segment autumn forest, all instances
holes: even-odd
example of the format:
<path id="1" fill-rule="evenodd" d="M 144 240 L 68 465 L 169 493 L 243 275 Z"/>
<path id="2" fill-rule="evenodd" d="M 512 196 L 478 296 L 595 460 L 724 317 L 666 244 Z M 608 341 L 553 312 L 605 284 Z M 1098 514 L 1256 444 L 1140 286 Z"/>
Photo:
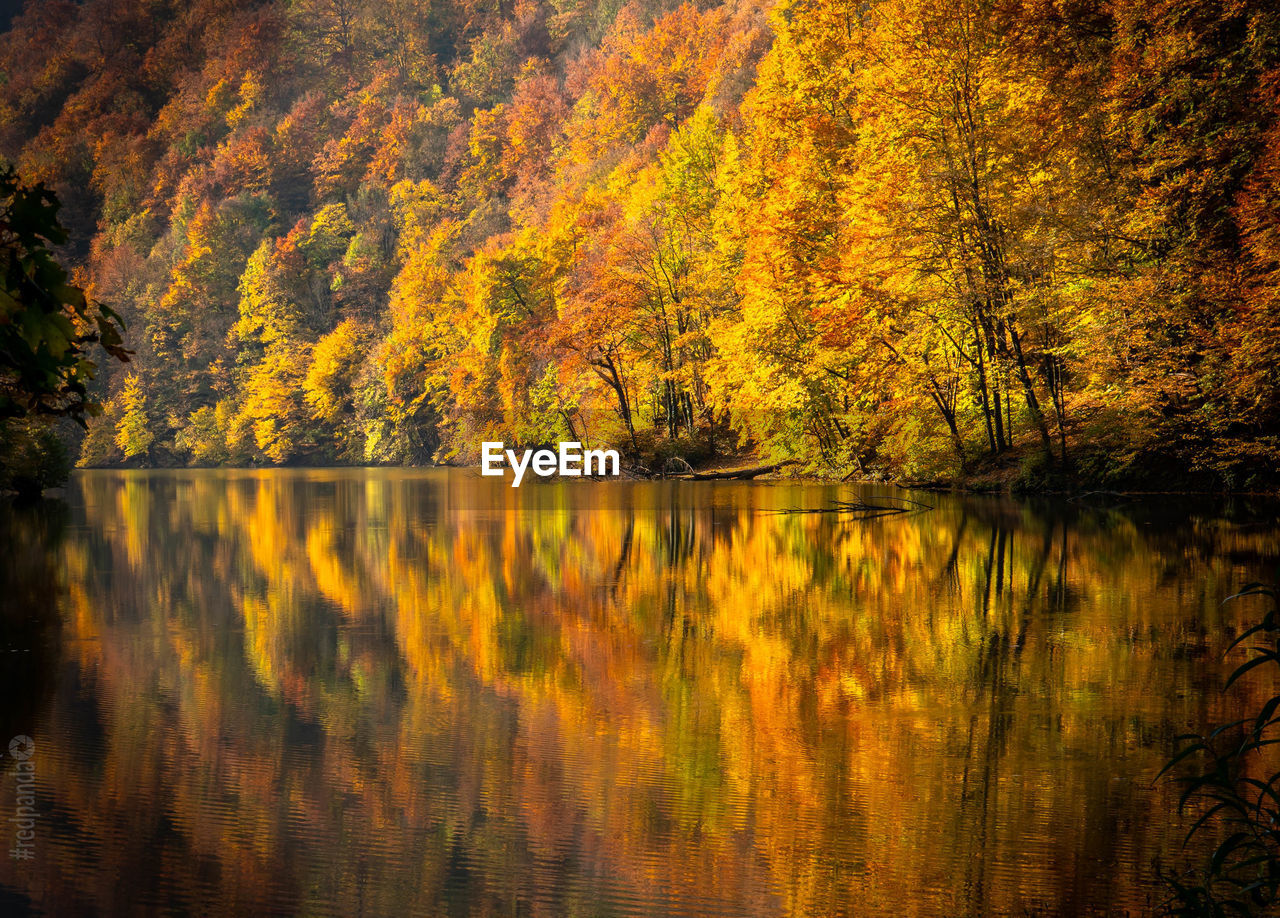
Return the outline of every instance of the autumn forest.
<path id="1" fill-rule="evenodd" d="M 102 361 L 93 392 L 102 409 L 73 446 L 82 466 L 405 464 L 475 460 L 482 439 L 532 445 L 567 439 L 617 447 L 638 465 L 678 456 L 693 464 L 751 455 L 816 475 L 952 481 L 990 477 L 1029 488 L 1083 482 L 1144 487 L 1273 488 L 1280 447 L 1280 9 L 1262 0 L 702 0 L 83 0 L 30 0 L 0 37 L 0 155 L 24 182 L 54 190 L 69 238 L 59 253 L 89 297 L 122 317 L 130 361 Z"/>

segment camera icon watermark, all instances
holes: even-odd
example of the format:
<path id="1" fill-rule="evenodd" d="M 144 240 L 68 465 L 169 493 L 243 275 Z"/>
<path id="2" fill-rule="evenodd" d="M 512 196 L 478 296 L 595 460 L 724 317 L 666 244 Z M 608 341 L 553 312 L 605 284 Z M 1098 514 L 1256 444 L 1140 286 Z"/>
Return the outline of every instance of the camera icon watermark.
<path id="1" fill-rule="evenodd" d="M 15 778 L 16 784 L 15 813 L 7 820 L 15 825 L 15 844 L 10 850 L 10 857 L 15 860 L 33 860 L 35 855 L 35 830 L 37 815 L 35 793 L 36 770 L 34 761 L 35 743 L 28 735 L 17 735 L 8 744 L 8 753 L 15 762 Z"/>
<path id="2" fill-rule="evenodd" d="M 24 761 L 30 758 L 34 753 L 35 744 L 31 738 L 25 735 L 20 735 L 13 738 L 9 744 L 9 752 L 12 757 L 20 761 Z"/>

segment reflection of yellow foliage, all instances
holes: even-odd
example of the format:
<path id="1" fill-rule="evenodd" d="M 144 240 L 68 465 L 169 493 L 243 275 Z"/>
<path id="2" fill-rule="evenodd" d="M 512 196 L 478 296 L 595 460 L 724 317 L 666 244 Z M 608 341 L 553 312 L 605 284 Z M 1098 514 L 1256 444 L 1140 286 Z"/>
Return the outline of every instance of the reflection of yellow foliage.
<path id="1" fill-rule="evenodd" d="M 364 600 L 358 582 L 342 564 L 335 542 L 335 533 L 331 522 L 329 528 L 322 525 L 310 529 L 306 536 L 306 551 L 317 589 L 346 612 L 357 613 Z"/>
<path id="2" fill-rule="evenodd" d="M 263 879 L 286 871 L 309 889 L 322 862 L 345 865 L 319 885 L 353 911 L 358 889 L 377 889 L 391 912 L 409 895 L 439 898 L 453 844 L 531 897 L 564 879 L 544 866 L 571 849 L 591 851 L 615 882 L 684 901 L 714 893 L 736 911 L 834 914 L 853 897 L 870 911 L 1022 911 L 1066 894 L 1064 878 L 1087 875 L 1096 844 L 1136 844 L 1093 819 L 1099 793 L 1146 825 L 1165 826 L 1170 801 L 1144 789 L 1165 751 L 1150 733 L 1198 717 L 1199 670 L 1175 656 L 1199 624 L 1218 630 L 1221 592 L 1248 573 L 1237 559 L 1270 556 L 1273 535 L 1206 524 L 1166 547 L 1125 517 L 1082 518 L 1070 527 L 999 504 L 943 500 L 932 513 L 868 522 L 770 511 L 831 500 L 835 489 L 788 486 L 703 489 L 587 484 L 514 489 L 459 473 L 289 472 L 178 476 L 91 475 L 80 478 L 90 528 L 67 548 L 78 666 L 97 668 L 112 722 L 101 782 L 59 762 L 50 780 L 80 813 L 146 812 L 138 797 L 163 780 L 175 823 L 198 854 L 220 859 L 227 901 L 252 902 Z M 399 845 L 407 829 L 447 843 L 411 841 L 418 858 L 380 861 L 356 883 L 353 864 L 368 839 Z M 1147 864 L 1125 855 L 1105 878 L 1117 901 L 1143 902 Z M 284 839 L 302 830 L 343 849 L 330 860 L 295 862 Z M 1017 880 L 973 872 L 975 846 L 990 865 L 1017 865 Z M 317 737 L 300 746 L 285 739 L 283 720 L 297 721 Z M 1099 755 L 1129 776 L 1121 787 L 1098 773 Z M 219 798 L 236 800 L 232 820 L 207 809 Z"/>

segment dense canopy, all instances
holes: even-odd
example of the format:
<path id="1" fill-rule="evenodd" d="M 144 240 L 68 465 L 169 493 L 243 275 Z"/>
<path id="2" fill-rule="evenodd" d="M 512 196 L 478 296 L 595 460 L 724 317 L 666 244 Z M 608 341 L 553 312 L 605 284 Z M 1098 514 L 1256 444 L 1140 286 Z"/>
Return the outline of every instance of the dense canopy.
<path id="1" fill-rule="evenodd" d="M 483 439 L 530 445 L 565 439 L 614 445 L 641 459 L 751 451 L 768 460 L 797 458 L 812 471 L 945 478 L 1005 472 L 1028 484 L 1063 480 L 1242 487 L 1273 483 L 1280 449 L 1280 10 L 1264 0 L 747 0 L 679 5 L 659 0 L 31 0 L 0 39 L 0 151 L 26 183 L 44 182 L 64 199 L 70 259 L 86 271 L 89 296 L 124 316 L 136 357 L 97 380 L 106 409 L 83 441 L 83 464 L 376 463 L 476 457 Z"/>

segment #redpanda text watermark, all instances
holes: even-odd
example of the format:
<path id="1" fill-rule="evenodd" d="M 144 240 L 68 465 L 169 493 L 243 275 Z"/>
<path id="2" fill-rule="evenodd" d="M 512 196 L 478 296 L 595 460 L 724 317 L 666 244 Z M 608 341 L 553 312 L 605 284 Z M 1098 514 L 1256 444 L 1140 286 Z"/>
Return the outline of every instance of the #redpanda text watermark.
<path id="1" fill-rule="evenodd" d="M 7 820 L 16 826 L 14 845 L 10 850 L 10 857 L 15 860 L 33 860 L 35 853 L 35 829 L 37 814 L 35 803 L 35 785 L 36 775 L 34 760 L 35 742 L 28 736 L 18 735 L 11 740 L 8 747 L 9 754 L 15 761 L 15 813 Z"/>

